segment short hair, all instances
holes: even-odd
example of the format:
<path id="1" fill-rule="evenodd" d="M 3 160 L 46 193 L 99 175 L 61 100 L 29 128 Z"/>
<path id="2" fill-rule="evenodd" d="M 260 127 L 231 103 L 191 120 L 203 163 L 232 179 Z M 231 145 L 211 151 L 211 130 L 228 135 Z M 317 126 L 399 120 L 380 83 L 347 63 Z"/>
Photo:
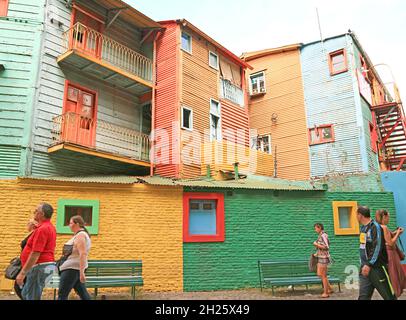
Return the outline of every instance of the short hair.
<path id="1" fill-rule="evenodd" d="M 46 203 L 42 203 L 41 205 L 41 209 L 43 213 L 45 218 L 47 219 L 51 219 L 54 211 L 53 207 L 50 204 Z"/>
<path id="2" fill-rule="evenodd" d="M 319 227 L 323 232 L 324 230 L 324 225 L 321 223 L 317 223 L 313 226 L 315 227 Z"/>
<path id="3" fill-rule="evenodd" d="M 359 208 L 358 206 L 357 213 L 358 213 L 362 215 L 362 216 L 366 218 L 370 218 L 371 216 L 371 212 L 369 208 L 365 206 L 360 206 Z"/>

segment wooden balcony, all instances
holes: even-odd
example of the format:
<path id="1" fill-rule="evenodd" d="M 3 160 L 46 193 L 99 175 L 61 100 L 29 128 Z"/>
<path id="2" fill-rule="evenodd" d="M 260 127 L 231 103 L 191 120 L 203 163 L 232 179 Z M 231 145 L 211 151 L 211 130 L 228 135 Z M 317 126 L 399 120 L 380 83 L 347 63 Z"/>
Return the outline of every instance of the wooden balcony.
<path id="1" fill-rule="evenodd" d="M 77 70 L 86 74 L 108 82 L 127 91 L 131 92 L 139 96 L 151 91 L 153 87 L 153 64 L 152 60 L 108 37 L 80 23 L 76 23 L 73 27 L 66 31 L 63 35 L 63 45 L 64 53 L 56 59 L 60 65 L 73 67 Z"/>
<path id="2" fill-rule="evenodd" d="M 202 160 L 201 174 L 207 176 L 208 167 L 210 167 L 211 176 L 221 179 L 229 173 L 235 172 L 235 164 L 238 163 L 238 170 L 239 174 L 248 175 L 258 175 L 272 177 L 274 173 L 274 160 L 272 155 L 249 148 L 243 145 L 223 141 L 221 142 L 216 141 L 203 144 L 201 152 Z"/>
<path id="3" fill-rule="evenodd" d="M 242 107 L 244 106 L 244 93 L 242 89 L 236 86 L 229 81 L 222 79 L 220 79 L 220 97 L 227 100 L 231 101 L 233 103 L 238 105 Z"/>
<path id="4" fill-rule="evenodd" d="M 145 167 L 149 167 L 150 140 L 148 136 L 137 131 L 119 126 L 108 122 L 99 120 L 96 122 L 92 119 L 85 118 L 73 112 L 69 112 L 53 119 L 52 140 L 52 144 L 48 150 L 49 154 L 63 149 L 108 159 Z"/>

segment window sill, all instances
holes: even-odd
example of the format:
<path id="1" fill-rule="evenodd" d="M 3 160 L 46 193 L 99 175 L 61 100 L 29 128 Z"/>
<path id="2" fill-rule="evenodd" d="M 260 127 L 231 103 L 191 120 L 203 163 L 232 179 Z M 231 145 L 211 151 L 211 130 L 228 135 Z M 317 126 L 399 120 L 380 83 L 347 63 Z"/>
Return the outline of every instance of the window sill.
<path id="1" fill-rule="evenodd" d="M 250 97 L 255 98 L 255 97 L 264 96 L 266 94 L 266 90 L 265 92 L 256 93 L 254 94 L 250 94 Z"/>

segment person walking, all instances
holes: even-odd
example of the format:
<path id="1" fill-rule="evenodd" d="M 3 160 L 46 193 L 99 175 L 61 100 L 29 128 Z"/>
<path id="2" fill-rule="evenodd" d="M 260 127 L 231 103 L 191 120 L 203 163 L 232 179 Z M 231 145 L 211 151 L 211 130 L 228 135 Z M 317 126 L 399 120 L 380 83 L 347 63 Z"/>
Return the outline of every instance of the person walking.
<path id="1" fill-rule="evenodd" d="M 58 300 L 67 300 L 72 289 L 77 293 L 82 300 L 92 300 L 86 288 L 86 280 L 85 271 L 88 266 L 88 256 L 91 245 L 90 237 L 85 227 L 85 222 L 81 216 L 75 216 L 70 219 L 69 227 L 75 235 L 64 245 L 64 251 L 71 251 L 67 258 L 59 268 L 60 272 L 60 279 L 58 295 Z"/>
<path id="2" fill-rule="evenodd" d="M 32 235 L 34 231 L 38 226 L 38 222 L 33 219 L 31 219 L 27 224 L 27 231 L 30 233 L 20 242 L 21 252 L 22 252 L 27 244 L 28 240 Z M 14 285 L 14 291 L 21 300 L 24 300 L 22 296 L 22 288 L 19 286 L 15 280 Z M 25 278 L 24 282 L 24 284 L 26 280 Z M 20 255 L 20 259 L 21 261 L 21 257 Z"/>
<path id="3" fill-rule="evenodd" d="M 384 238 L 384 233 L 382 227 L 375 221 L 371 219 L 371 213 L 369 208 L 363 206 L 357 208 L 357 218 L 360 224 L 362 225 L 360 237 L 360 253 L 361 267 L 359 279 L 359 300 L 371 300 L 376 288 L 384 300 L 397 300 L 395 295 L 389 278 L 387 265 L 388 261 Z"/>
<path id="4" fill-rule="evenodd" d="M 22 268 L 16 279 L 17 285 L 23 288 L 21 294 L 24 300 L 40 300 L 46 283 L 50 280 L 55 269 L 54 255 L 56 244 L 56 230 L 51 221 L 53 210 L 52 206 L 46 203 L 41 203 L 34 212 L 34 220 L 38 222 L 38 225 L 29 238 L 21 254 L 21 260 Z"/>
<path id="5" fill-rule="evenodd" d="M 388 210 L 378 210 L 376 214 L 376 220 L 381 226 L 384 232 L 384 237 L 386 244 L 386 248 L 388 259 L 388 271 L 390 280 L 397 299 L 402 295 L 404 289 L 406 289 L 406 276 L 401 264 L 401 260 L 398 251 L 397 242 L 400 236 L 404 232 L 404 228 L 399 228 L 393 233 L 388 229 L 388 225 L 390 221 L 390 216 Z"/>
<path id="6" fill-rule="evenodd" d="M 314 225 L 315 232 L 319 235 L 317 240 L 313 244 L 317 250 L 316 256 L 317 258 L 317 274 L 321 279 L 323 284 L 323 288 L 324 292 L 321 296 L 323 298 L 329 298 L 333 291 L 328 279 L 328 268 L 331 263 L 331 258 L 329 250 L 330 249 L 329 245 L 328 234 L 324 231 L 324 227 L 322 223 L 318 223 Z"/>

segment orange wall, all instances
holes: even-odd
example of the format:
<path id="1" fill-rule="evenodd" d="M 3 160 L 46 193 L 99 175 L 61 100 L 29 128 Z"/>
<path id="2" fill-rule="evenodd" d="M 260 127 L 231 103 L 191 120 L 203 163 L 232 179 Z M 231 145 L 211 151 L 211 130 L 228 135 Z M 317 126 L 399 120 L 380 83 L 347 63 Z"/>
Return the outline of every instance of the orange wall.
<path id="1" fill-rule="evenodd" d="M 266 87 L 267 93 L 262 96 L 251 98 L 249 104 L 249 108 L 250 128 L 257 129 L 259 135 L 271 134 L 272 138 L 272 150 L 273 154 L 277 159 L 278 164 L 277 176 L 280 178 L 301 180 L 310 178 L 310 169 L 309 152 L 304 94 L 301 73 L 300 53 L 298 49 L 285 52 L 266 55 L 268 56 L 246 61 L 254 67 L 250 74 L 265 70 L 266 78 Z M 275 124 L 271 120 L 274 113 L 278 115 L 278 119 Z M 277 154 L 275 154 L 275 148 L 277 145 Z"/>

